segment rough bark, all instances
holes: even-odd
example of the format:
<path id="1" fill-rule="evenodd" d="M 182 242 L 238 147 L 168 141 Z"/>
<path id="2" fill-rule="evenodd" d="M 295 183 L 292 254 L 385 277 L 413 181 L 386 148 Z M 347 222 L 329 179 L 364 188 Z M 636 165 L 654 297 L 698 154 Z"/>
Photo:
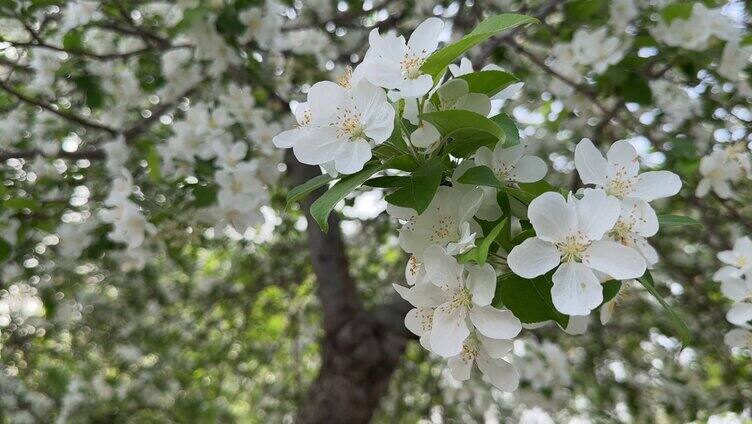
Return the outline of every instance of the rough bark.
<path id="1" fill-rule="evenodd" d="M 348 263 L 336 213 L 330 216 L 328 234 L 322 233 L 313 219 L 307 213 L 309 249 L 313 269 L 317 279 L 317 292 L 322 308 L 325 334 L 322 343 L 322 364 L 318 376 L 309 388 L 307 397 L 299 412 L 299 421 L 303 423 L 351 424 L 368 422 L 374 413 L 394 371 L 398 365 L 410 335 L 403 326 L 402 318 L 409 309 L 408 303 L 396 298 L 372 311 L 365 310 L 358 297 L 355 281 L 349 271 Z M 319 174 L 318 169 L 300 164 L 290 158 L 287 163 L 292 182 L 297 185 Z M 311 203 L 321 193 L 317 193 L 300 204 L 308 212 Z"/>

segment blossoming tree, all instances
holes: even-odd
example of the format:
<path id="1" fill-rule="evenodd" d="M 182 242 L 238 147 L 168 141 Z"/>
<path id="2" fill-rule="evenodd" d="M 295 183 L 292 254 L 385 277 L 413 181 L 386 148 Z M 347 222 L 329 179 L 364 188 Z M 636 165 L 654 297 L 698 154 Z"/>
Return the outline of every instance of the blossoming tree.
<path id="1" fill-rule="evenodd" d="M 614 418 L 621 421 L 702 420 L 711 414 L 749 409 L 752 337 L 752 252 L 749 189 L 750 12 L 742 3 L 617 0 L 453 2 L 332 1 L 112 1 L 0 0 L 0 157 L 2 162 L 0 258 L 3 262 L 0 302 L 0 418 L 11 422 L 178 421 L 239 421 L 364 422 L 426 418 L 437 403 L 449 418 L 478 419 L 474 407 L 450 397 L 465 388 L 484 404 L 480 415 L 511 416 L 522 423 Z M 415 375 L 433 376 L 444 401 L 406 398 L 395 384 L 414 395 L 432 393 Z M 689 381 L 676 397 L 653 398 L 648 392 Z M 599 369 L 610 369 L 619 391 L 592 388 L 606 381 Z M 624 384 L 627 363 L 635 380 Z M 275 387 L 278 374 L 290 377 Z"/>

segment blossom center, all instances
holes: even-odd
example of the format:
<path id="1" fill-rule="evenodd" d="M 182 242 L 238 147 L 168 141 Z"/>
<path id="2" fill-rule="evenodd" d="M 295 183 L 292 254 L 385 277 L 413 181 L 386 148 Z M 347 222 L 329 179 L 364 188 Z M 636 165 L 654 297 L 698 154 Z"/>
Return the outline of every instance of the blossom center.
<path id="1" fill-rule="evenodd" d="M 610 180 L 608 184 L 605 189 L 606 193 L 617 197 L 621 199 L 625 197 L 632 192 L 633 187 L 634 183 L 631 179 L 621 178 L 615 178 Z"/>
<path id="2" fill-rule="evenodd" d="M 441 242 L 448 239 L 453 235 L 452 228 L 455 227 L 454 219 L 450 216 L 442 216 L 432 225 L 432 232 L 429 238 L 433 243 L 437 244 L 441 244 Z"/>
<path id="3" fill-rule="evenodd" d="M 463 344 L 460 354 L 462 361 L 467 362 L 465 363 L 472 362 L 478 356 L 480 348 L 479 344 L 476 338 L 471 335 L 466 340 Z"/>
<path id="4" fill-rule="evenodd" d="M 463 310 L 469 309 L 472 305 L 472 297 L 469 289 L 463 287 L 457 289 L 450 293 L 448 305 L 450 311 Z"/>
<path id="5" fill-rule="evenodd" d="M 557 243 L 556 246 L 562 256 L 562 261 L 567 262 L 580 261 L 589 244 L 584 238 L 578 235 L 570 235 L 565 238 L 564 241 Z"/>
<path id="6" fill-rule="evenodd" d="M 401 61 L 401 65 L 403 76 L 408 79 L 416 79 L 422 75 L 420 68 L 422 65 L 425 59 L 421 57 L 411 53 L 406 53 L 403 57 Z"/>
<path id="7" fill-rule="evenodd" d="M 340 118 L 339 130 L 337 136 L 340 137 L 346 136 L 352 140 L 361 139 L 365 139 L 365 126 L 358 111 L 346 110 L 341 113 Z"/>
<path id="8" fill-rule="evenodd" d="M 618 242 L 625 245 L 629 245 L 632 237 L 633 229 L 633 224 L 623 220 L 618 220 L 614 226 L 610 233 Z"/>

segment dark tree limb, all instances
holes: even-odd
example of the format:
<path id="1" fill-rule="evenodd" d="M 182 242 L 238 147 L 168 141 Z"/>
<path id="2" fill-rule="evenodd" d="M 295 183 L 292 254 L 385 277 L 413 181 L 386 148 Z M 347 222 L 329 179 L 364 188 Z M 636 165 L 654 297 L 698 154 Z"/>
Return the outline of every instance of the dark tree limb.
<path id="1" fill-rule="evenodd" d="M 323 312 L 324 336 L 322 343 L 322 364 L 318 376 L 309 388 L 307 398 L 299 412 L 299 421 L 303 423 L 366 423 L 371 419 L 411 336 L 402 321 L 410 306 L 401 299 L 395 298 L 372 311 L 365 310 L 358 296 L 355 281 L 350 273 L 338 216 L 333 213 L 329 219 L 329 233 L 323 234 L 308 212 L 312 201 L 322 193 L 318 192 L 301 202 L 308 220 L 309 249 L 313 270 L 317 279 L 317 292 Z M 286 161 L 292 184 L 297 185 L 319 174 L 318 168 L 299 164 L 289 153 Z"/>

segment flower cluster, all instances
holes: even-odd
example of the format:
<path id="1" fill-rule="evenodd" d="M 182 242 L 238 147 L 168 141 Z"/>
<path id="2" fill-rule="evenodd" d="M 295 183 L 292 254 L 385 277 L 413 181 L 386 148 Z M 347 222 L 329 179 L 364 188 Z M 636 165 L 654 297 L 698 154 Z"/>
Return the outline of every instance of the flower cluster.
<path id="1" fill-rule="evenodd" d="M 713 193 L 722 199 L 734 198 L 735 194 L 730 184 L 740 181 L 745 176 L 749 176 L 752 171 L 748 149 L 742 144 L 737 144 L 721 149 L 713 151 L 700 160 L 699 170 L 702 177 L 697 186 L 695 192 L 696 197 L 705 197 L 712 189 Z"/>
<path id="2" fill-rule="evenodd" d="M 718 253 L 718 259 L 725 264 L 714 274 L 713 279 L 721 284 L 721 292 L 734 303 L 726 316 L 727 320 L 732 324 L 738 327 L 729 331 L 725 337 L 725 343 L 731 347 L 738 347 L 752 350 L 752 239 L 747 236 L 736 239 L 732 250 L 723 251 Z"/>
<path id="3" fill-rule="evenodd" d="M 582 182 L 596 187 L 585 189 L 581 199 L 570 193 L 566 199 L 559 193 L 544 193 L 529 204 L 528 216 L 536 234 L 511 250 L 508 259 L 509 267 L 515 273 L 526 278 L 533 278 L 544 274 L 555 268 L 551 293 L 554 306 L 562 313 L 578 316 L 587 315 L 603 302 L 603 292 L 601 283 L 610 279 L 627 280 L 641 277 L 648 266 L 654 265 L 658 260 L 657 253 L 645 239 L 658 232 L 658 219 L 649 201 L 674 195 L 681 189 L 681 183 L 677 175 L 667 171 L 652 171 L 640 173 L 636 150 L 627 140 L 613 143 L 605 159 L 589 140 L 583 139 L 577 146 L 575 153 L 575 164 Z"/>
<path id="4" fill-rule="evenodd" d="M 709 9 L 700 1 L 686 5 L 692 8 L 688 18 L 676 17 L 672 19 L 667 23 L 662 19 L 651 32 L 655 38 L 671 46 L 681 47 L 686 49 L 700 51 L 706 49 L 711 40 L 715 38 L 726 41 L 734 41 L 740 38 L 741 32 L 723 12 L 721 8 Z"/>

